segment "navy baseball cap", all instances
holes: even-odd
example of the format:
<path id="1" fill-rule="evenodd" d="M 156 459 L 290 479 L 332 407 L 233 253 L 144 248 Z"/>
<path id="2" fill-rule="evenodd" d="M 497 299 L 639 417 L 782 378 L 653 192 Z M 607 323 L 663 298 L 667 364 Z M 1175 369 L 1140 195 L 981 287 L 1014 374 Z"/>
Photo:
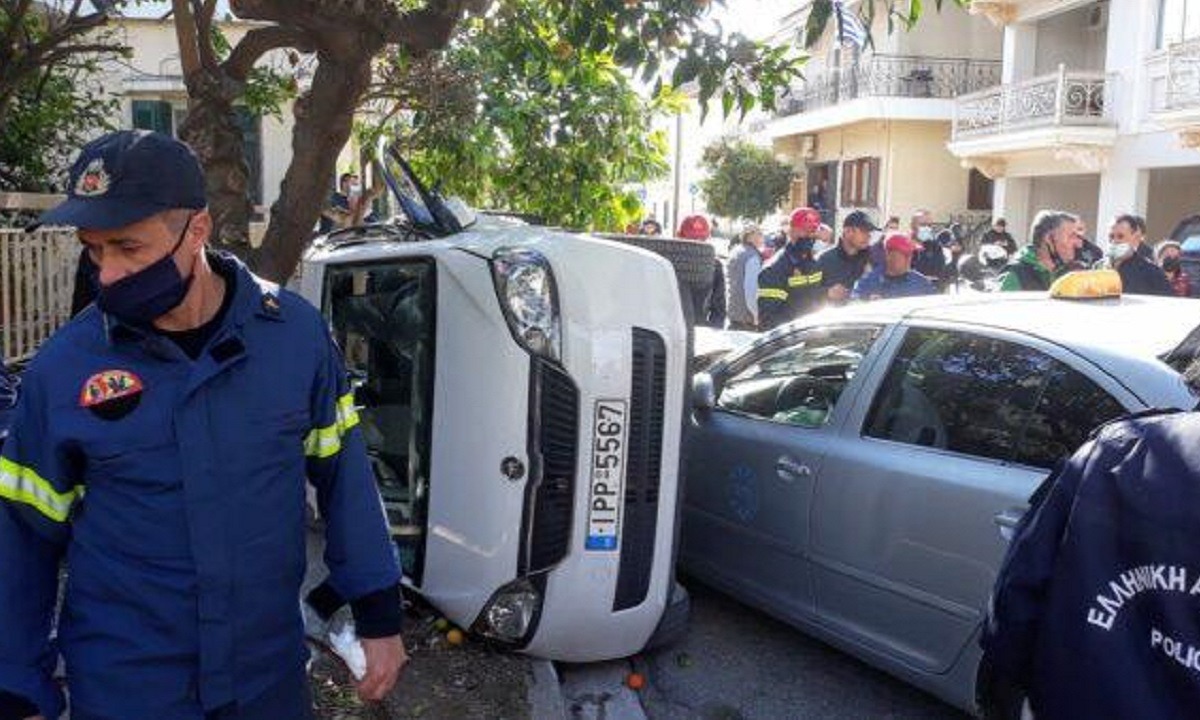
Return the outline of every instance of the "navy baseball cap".
<path id="1" fill-rule="evenodd" d="M 849 213 L 845 218 L 843 222 L 843 227 L 852 227 L 874 232 L 880 230 L 874 223 L 868 214 L 860 210 L 856 210 Z"/>
<path id="2" fill-rule="evenodd" d="M 204 175 L 200 163 L 187 145 L 165 134 L 141 130 L 127 130 L 110 133 L 90 142 L 83 147 L 70 172 L 67 200 L 39 216 L 37 225 L 66 225 L 86 229 L 106 230 L 123 227 L 164 211 L 178 208 L 201 209 L 206 206 Z"/>

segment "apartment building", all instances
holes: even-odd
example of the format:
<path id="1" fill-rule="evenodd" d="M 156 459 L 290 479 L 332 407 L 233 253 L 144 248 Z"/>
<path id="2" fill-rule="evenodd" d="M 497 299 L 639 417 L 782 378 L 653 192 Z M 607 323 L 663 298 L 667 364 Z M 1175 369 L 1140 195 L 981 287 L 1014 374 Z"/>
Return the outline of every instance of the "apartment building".
<path id="1" fill-rule="evenodd" d="M 1112 216 L 1126 211 L 1146 215 L 1152 240 L 1168 235 L 1181 217 L 1200 212 L 1200 0 L 974 0 L 970 11 L 1004 29 L 1001 80 L 992 86 L 957 98 L 950 151 L 966 164 L 994 180 L 994 212 L 1007 218 L 1012 229 L 1025 228 L 1038 209 L 1053 207 L 1079 212 L 1095 234 L 1103 239 Z"/>
<path id="2" fill-rule="evenodd" d="M 187 101 L 173 19 L 122 17 L 109 22 L 120 40 L 132 50 L 131 56 L 106 62 L 102 70 L 105 75 L 104 84 L 119 100 L 119 116 L 113 119 L 120 128 L 137 128 L 176 134 L 186 114 Z M 290 102 L 278 116 L 256 116 L 243 107 L 237 107 L 238 121 L 243 133 L 250 175 L 250 195 L 261 216 L 278 197 L 280 184 L 290 162 L 293 119 Z M 237 20 L 220 21 L 219 26 L 231 44 L 235 44 L 256 24 Z M 266 56 L 263 62 L 283 64 L 288 61 L 282 52 L 277 51 Z M 263 230 L 263 223 L 255 223 L 252 234 L 256 236 Z"/>
<path id="3" fill-rule="evenodd" d="M 755 132 L 769 139 L 778 155 L 792 163 L 796 172 L 791 205 L 821 204 L 827 221 L 836 224 L 851 210 L 864 209 L 882 220 L 891 214 L 906 218 L 917 208 L 929 209 L 940 222 L 986 223 L 992 211 L 993 181 L 974 167 L 965 166 L 945 148 L 950 139 L 956 97 L 997 84 L 1001 78 L 1002 32 L 984 17 L 947 3 L 940 13 L 931 6 L 913 30 L 888 32 L 886 17 L 881 12 L 870 29 L 875 43 L 862 48 L 839 43 L 834 20 L 814 47 L 802 81 L 795 86 L 778 113 L 758 126 Z M 812 2 L 803 1 L 788 15 L 782 32 L 799 42 Z M 850 1 L 846 5 L 854 12 L 860 3 Z"/>

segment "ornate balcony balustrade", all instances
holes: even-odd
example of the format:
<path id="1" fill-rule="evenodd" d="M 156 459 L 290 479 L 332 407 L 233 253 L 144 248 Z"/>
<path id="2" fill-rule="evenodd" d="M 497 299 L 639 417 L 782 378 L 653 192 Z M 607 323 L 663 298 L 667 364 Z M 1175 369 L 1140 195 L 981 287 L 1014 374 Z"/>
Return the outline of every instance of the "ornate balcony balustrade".
<path id="1" fill-rule="evenodd" d="M 948 99 L 992 85 L 999 81 L 1001 74 L 1001 62 L 969 59 L 874 54 L 842 64 L 838 67 L 812 70 L 781 104 L 779 116 L 787 116 L 831 106 L 838 103 L 866 97 L 938 98 Z"/>
<path id="2" fill-rule="evenodd" d="M 1171 45 L 1166 52 L 1165 91 L 1155 98 L 1155 105 L 1152 109 L 1158 112 L 1169 112 L 1181 110 L 1200 110 L 1200 38 Z"/>
<path id="3" fill-rule="evenodd" d="M 1030 129 L 1064 126 L 1101 126 L 1113 124 L 1112 106 L 1113 77 L 1104 73 L 1068 71 L 1060 65 L 1059 71 L 1020 82 L 1000 85 L 959 97 L 956 102 L 953 135 L 954 141 Z"/>

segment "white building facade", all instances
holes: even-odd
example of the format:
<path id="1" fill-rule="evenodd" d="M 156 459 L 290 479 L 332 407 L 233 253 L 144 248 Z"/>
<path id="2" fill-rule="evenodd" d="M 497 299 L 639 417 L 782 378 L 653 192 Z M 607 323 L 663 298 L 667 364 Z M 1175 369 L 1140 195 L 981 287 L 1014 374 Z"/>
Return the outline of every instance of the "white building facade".
<path id="1" fill-rule="evenodd" d="M 119 116 L 113 122 L 121 128 L 148 129 L 176 135 L 186 114 L 187 101 L 173 19 L 115 18 L 109 26 L 132 52 L 130 57 L 106 62 L 103 68 L 105 87 L 119 98 Z M 293 121 L 291 102 L 282 108 L 278 116 L 256 116 L 243 107 L 238 107 L 238 120 L 243 132 L 250 175 L 250 195 L 260 220 L 278 196 L 280 184 L 292 157 L 291 145 Z M 218 22 L 219 27 L 231 44 L 235 44 L 256 24 L 234 20 Z M 277 51 L 266 56 L 262 62 L 270 64 L 287 63 L 284 53 Z M 258 235 L 263 229 L 262 222 L 255 222 L 252 235 Z"/>
<path id="2" fill-rule="evenodd" d="M 1006 217 L 1013 232 L 1023 241 L 1032 216 L 1040 209 L 1055 208 L 1080 213 L 1093 235 L 1104 240 L 1113 215 L 1130 212 L 1146 216 L 1151 241 L 1168 236 L 1181 217 L 1200 212 L 1200 0 L 976 0 L 970 10 L 1004 28 L 1002 82 L 957 100 L 950 150 L 966 165 L 994 178 L 994 215 Z"/>
<path id="3" fill-rule="evenodd" d="M 940 13 L 931 6 L 913 29 L 889 32 L 885 13 L 880 12 L 871 28 L 874 44 L 860 49 L 838 44 L 834 19 L 811 53 L 803 78 L 774 117 L 761 125 L 757 133 L 771 141 L 777 155 L 791 163 L 795 173 L 790 205 L 820 205 L 826 222 L 837 224 L 852 210 L 866 210 L 881 223 L 889 216 L 899 216 L 904 226 L 914 210 L 928 209 L 939 223 L 985 224 L 991 213 L 993 190 L 990 179 L 963 164 L 945 149 L 950 136 L 956 97 L 1000 82 L 1002 33 L 984 19 L 947 2 Z M 801 0 L 789 16 L 790 26 L 781 32 L 798 42 L 813 3 Z M 859 2 L 847 2 L 848 9 L 858 12 Z"/>

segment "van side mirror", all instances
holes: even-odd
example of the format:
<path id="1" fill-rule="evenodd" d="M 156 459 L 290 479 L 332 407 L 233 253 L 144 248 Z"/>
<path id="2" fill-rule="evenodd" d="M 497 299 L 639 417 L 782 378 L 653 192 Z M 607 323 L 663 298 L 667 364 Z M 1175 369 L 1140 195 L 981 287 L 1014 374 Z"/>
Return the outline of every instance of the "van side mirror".
<path id="1" fill-rule="evenodd" d="M 712 410 L 716 405 L 716 392 L 713 377 L 707 373 L 698 373 L 694 375 L 692 382 L 692 404 L 695 409 L 706 411 Z"/>

